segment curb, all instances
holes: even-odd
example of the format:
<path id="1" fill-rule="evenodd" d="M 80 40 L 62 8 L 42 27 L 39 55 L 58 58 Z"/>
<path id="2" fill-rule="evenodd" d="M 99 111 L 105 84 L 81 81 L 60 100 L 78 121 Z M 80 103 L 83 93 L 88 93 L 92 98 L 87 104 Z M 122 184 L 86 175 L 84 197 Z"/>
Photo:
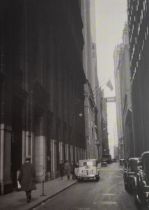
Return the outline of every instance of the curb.
<path id="1" fill-rule="evenodd" d="M 59 194 L 67 189 L 73 185 L 77 183 L 77 181 L 73 183 L 59 191 L 52 195 L 48 196 L 44 199 L 31 207 L 30 207 L 26 210 L 32 210 L 40 205 L 44 202 L 45 202 Z"/>

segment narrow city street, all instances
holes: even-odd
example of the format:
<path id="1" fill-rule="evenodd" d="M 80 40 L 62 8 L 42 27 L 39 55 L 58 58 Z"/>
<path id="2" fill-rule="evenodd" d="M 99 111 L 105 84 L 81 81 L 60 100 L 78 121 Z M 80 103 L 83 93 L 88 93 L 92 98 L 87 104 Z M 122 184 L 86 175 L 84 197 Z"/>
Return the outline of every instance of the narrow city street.
<path id="1" fill-rule="evenodd" d="M 0 0 L 0 7 L 0 148 L 0 210 L 144 210 L 149 207 L 149 76 L 149 0 L 61 0 L 13 0 Z M 82 181 L 70 178 L 75 172 L 79 179 L 93 177 L 97 181 Z M 101 163 L 100 178 L 97 169 L 97 163 Z"/>
<path id="2" fill-rule="evenodd" d="M 62 193 L 46 202 L 41 205 L 37 208 L 36 209 L 40 210 L 45 209 L 50 210 L 48 209 L 57 210 L 100 210 L 136 210 L 136 207 L 134 201 L 133 196 L 129 194 L 124 190 L 123 181 L 123 177 L 122 168 L 118 166 L 120 165 L 118 163 L 114 163 L 106 167 L 102 167 L 101 170 L 101 178 L 99 182 L 91 182 L 93 181 L 82 182 L 78 183 Z"/>

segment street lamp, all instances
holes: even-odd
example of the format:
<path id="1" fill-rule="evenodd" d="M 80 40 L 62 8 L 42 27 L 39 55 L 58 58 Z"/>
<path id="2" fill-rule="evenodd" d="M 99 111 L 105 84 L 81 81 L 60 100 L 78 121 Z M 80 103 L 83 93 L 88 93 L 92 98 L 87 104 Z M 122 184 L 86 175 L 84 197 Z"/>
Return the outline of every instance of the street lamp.
<path id="1" fill-rule="evenodd" d="M 83 114 L 81 113 L 78 114 L 79 117 L 83 117 Z"/>

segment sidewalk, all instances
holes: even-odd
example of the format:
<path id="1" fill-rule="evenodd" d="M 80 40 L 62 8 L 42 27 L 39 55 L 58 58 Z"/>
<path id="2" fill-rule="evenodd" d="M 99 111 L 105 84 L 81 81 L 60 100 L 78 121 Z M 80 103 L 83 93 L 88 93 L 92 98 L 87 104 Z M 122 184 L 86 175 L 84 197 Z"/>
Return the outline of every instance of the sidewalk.
<path id="1" fill-rule="evenodd" d="M 62 181 L 61 178 L 59 178 L 52 180 L 49 181 L 44 184 L 44 194 L 47 196 L 41 196 L 42 192 L 42 184 L 40 183 L 36 184 L 36 188 L 38 188 L 34 191 L 32 191 L 32 201 L 29 203 L 26 202 L 26 198 L 25 193 L 24 191 L 15 192 L 17 191 L 1 196 L 0 197 L 0 209 L 3 210 L 30 210 L 34 208 L 47 200 L 60 192 L 66 189 L 72 185 L 76 183 L 76 180 L 71 180 L 73 179 L 67 180 L 67 177 L 64 177 Z"/>

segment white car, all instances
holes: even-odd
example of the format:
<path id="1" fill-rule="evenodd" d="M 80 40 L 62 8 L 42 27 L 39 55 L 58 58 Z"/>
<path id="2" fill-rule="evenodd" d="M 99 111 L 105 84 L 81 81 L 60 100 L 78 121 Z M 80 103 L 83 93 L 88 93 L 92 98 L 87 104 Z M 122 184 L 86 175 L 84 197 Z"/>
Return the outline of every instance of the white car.
<path id="1" fill-rule="evenodd" d="M 75 169 L 75 173 L 78 180 L 78 181 L 85 180 L 94 180 L 99 181 L 100 177 L 100 171 L 99 173 L 100 167 L 101 166 L 97 164 L 97 160 L 95 159 L 87 159 L 83 160 L 79 160 L 79 167 Z"/>

